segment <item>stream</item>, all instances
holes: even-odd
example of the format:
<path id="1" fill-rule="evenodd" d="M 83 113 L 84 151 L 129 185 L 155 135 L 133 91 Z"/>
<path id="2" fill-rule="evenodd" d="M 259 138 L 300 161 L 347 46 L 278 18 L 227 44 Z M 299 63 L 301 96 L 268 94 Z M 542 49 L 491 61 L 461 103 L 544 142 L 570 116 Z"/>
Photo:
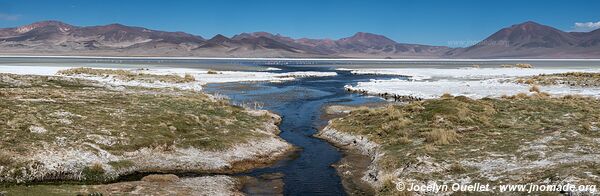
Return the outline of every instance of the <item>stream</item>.
<path id="1" fill-rule="evenodd" d="M 326 67 L 310 67 L 278 66 L 281 70 L 276 72 L 307 71 L 335 71 L 339 75 L 327 77 L 309 77 L 280 83 L 260 82 L 209 84 L 205 89 L 207 93 L 226 95 L 234 104 L 251 106 L 257 106 L 276 113 L 282 117 L 282 121 L 279 127 L 281 131 L 280 137 L 301 149 L 291 158 L 285 159 L 270 167 L 257 169 L 240 175 L 258 176 L 271 173 L 283 173 L 284 195 L 346 195 L 339 176 L 331 165 L 339 161 L 342 156 L 340 150 L 323 140 L 313 137 L 319 128 L 327 124 L 326 119 L 321 118 L 322 107 L 330 104 L 347 105 L 354 105 L 379 102 L 385 101 L 379 98 L 354 94 L 345 91 L 343 86 L 347 84 L 353 84 L 360 81 L 366 81 L 370 79 L 383 79 L 388 78 L 392 76 L 354 75 L 347 71 L 334 70 Z"/>

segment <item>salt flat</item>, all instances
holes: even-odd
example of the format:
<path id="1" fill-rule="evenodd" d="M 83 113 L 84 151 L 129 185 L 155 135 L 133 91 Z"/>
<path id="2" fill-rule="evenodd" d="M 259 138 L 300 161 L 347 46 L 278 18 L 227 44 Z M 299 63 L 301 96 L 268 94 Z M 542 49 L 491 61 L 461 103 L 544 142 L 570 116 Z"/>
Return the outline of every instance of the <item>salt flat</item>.
<path id="1" fill-rule="evenodd" d="M 414 68 L 398 69 L 395 68 L 391 69 L 345 69 L 357 74 L 394 75 L 403 76 L 408 79 L 373 80 L 366 82 L 359 82 L 354 85 L 346 85 L 345 88 L 349 90 L 365 92 L 369 94 L 390 94 L 404 96 L 409 96 L 428 99 L 436 98 L 446 93 L 458 96 L 458 95 L 467 96 L 472 98 L 497 97 L 504 95 L 514 95 L 520 93 L 529 93 L 530 85 L 513 83 L 512 79 L 518 77 L 531 76 L 543 74 L 548 74 L 572 72 L 600 72 L 600 69 L 596 68 L 575 69 L 573 68 L 536 68 L 532 69 L 514 68 L 464 68 L 448 69 Z M 561 85 L 553 85 L 540 87 L 541 91 L 554 95 L 561 95 L 574 94 L 596 96 L 600 95 L 600 89 L 591 87 L 576 87 Z"/>
<path id="2" fill-rule="evenodd" d="M 111 77 L 103 77 L 84 75 L 70 76 L 72 77 L 89 79 L 113 85 L 126 86 L 138 86 L 156 88 L 169 87 L 173 87 L 185 90 L 201 90 L 203 85 L 210 83 L 243 82 L 264 81 L 279 82 L 292 80 L 303 77 L 315 77 L 336 76 L 337 72 L 302 71 L 281 73 L 277 73 L 265 71 L 216 71 L 204 69 L 180 68 L 153 68 L 149 69 L 129 68 L 120 68 L 108 67 L 105 69 L 122 69 L 142 73 L 156 74 L 159 75 L 173 74 L 182 76 L 186 74 L 192 75 L 196 80 L 195 82 L 180 84 L 157 82 L 150 83 L 138 81 L 125 81 L 117 80 Z M 0 73 L 39 75 L 50 76 L 55 75 L 60 71 L 75 67 L 73 66 L 25 66 L 3 65 L 0 68 Z M 103 68 L 101 67 L 93 67 L 96 68 Z"/>

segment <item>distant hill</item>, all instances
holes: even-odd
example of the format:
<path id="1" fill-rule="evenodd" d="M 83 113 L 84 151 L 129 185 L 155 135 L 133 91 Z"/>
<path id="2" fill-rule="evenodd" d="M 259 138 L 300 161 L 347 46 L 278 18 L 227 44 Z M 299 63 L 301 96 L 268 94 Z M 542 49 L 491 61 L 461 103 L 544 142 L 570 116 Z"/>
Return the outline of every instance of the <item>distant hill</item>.
<path id="1" fill-rule="evenodd" d="M 443 46 L 433 46 L 416 44 L 398 43 L 382 35 L 363 32 L 359 32 L 349 37 L 336 40 L 328 39 L 313 39 L 307 38 L 295 39 L 281 35 L 264 32 L 242 33 L 230 38 L 222 35 L 217 35 L 207 40 L 202 37 L 182 32 L 168 32 L 116 24 L 82 27 L 70 25 L 59 21 L 43 21 L 19 27 L 0 29 L 0 54 L 47 55 L 85 55 L 108 56 L 187 56 L 210 57 L 305 57 L 328 58 L 600 58 L 600 30 L 585 33 L 579 32 L 564 32 L 554 28 L 532 22 L 527 22 L 502 29 L 475 45 L 464 48 L 450 48 Z"/>
<path id="2" fill-rule="evenodd" d="M 529 21 L 502 29 L 480 42 L 470 47 L 454 49 L 447 52 L 445 56 L 449 57 L 468 58 L 570 58 L 600 58 L 600 30 L 585 33 L 577 32 L 568 33 L 554 28 Z"/>

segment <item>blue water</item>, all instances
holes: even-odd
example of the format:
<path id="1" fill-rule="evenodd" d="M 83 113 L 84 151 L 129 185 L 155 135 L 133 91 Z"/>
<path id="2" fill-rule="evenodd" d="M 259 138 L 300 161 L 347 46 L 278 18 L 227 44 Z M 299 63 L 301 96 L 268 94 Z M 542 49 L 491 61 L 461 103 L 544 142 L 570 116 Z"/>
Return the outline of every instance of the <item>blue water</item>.
<path id="1" fill-rule="evenodd" d="M 318 128 L 328 123 L 321 118 L 322 106 L 329 104 L 360 104 L 384 101 L 378 98 L 347 93 L 342 86 L 374 78 L 374 76 L 365 76 L 353 75 L 345 71 L 338 71 L 338 76 L 305 78 L 281 83 L 270 83 L 266 82 L 256 83 L 248 83 L 210 84 L 205 90 L 210 93 L 217 93 L 227 95 L 233 103 L 252 105 L 255 101 L 264 104 L 263 108 L 274 112 L 283 117 L 280 126 L 282 132 L 280 136 L 285 140 L 300 148 L 296 158 L 283 160 L 271 167 L 259 169 L 243 175 L 259 176 L 263 174 L 280 172 L 284 174 L 284 195 L 346 195 L 339 176 L 331 165 L 339 161 L 342 155 L 339 150 L 323 140 L 313 137 Z M 334 71 L 324 67 L 303 67 L 277 66 L 283 69 L 279 72 L 298 71 Z M 377 76 L 383 78 L 390 76 Z"/>

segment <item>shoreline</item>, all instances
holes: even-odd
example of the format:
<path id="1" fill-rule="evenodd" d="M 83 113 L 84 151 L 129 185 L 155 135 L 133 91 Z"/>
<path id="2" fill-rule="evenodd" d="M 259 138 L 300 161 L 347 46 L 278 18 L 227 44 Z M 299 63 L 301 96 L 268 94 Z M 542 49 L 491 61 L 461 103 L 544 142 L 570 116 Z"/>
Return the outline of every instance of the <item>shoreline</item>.
<path id="1" fill-rule="evenodd" d="M 118 59 L 125 60 L 129 59 L 136 60 L 142 59 L 149 60 L 232 60 L 277 61 L 353 61 L 380 62 L 410 62 L 414 61 L 423 62 L 486 62 L 517 61 L 574 61 L 600 61 L 600 59 L 576 58 L 521 58 L 501 58 L 479 59 L 454 59 L 432 58 L 408 58 L 404 59 L 364 58 L 354 58 L 350 57 L 346 58 L 301 58 L 303 57 L 295 58 L 265 58 L 243 57 L 210 57 L 176 56 L 103 56 L 69 55 L 0 55 L 0 58 L 54 58 L 59 59 L 64 58 L 87 59 Z"/>
<path id="2" fill-rule="evenodd" d="M 331 144 L 337 148 L 342 152 L 342 157 L 340 161 L 336 162 L 333 166 L 342 180 L 345 191 L 350 195 L 375 195 L 380 184 L 377 183 L 377 177 L 379 174 L 379 170 L 376 165 L 377 157 L 379 153 L 379 147 L 376 143 L 371 142 L 363 136 L 356 136 L 341 132 L 331 128 L 330 123 L 332 119 L 343 117 L 353 110 L 366 105 L 356 106 L 328 105 L 323 108 L 323 112 L 322 119 L 327 120 L 327 124 L 319 129 L 313 136 L 323 140 Z M 380 107 L 383 105 L 377 104 L 365 106 L 368 107 Z M 385 104 L 391 104 L 386 102 Z"/>
<path id="3" fill-rule="evenodd" d="M 341 150 L 343 153 L 343 158 L 334 166 L 343 180 L 345 189 L 349 193 L 357 191 L 368 192 L 375 194 L 382 185 L 383 181 L 380 176 L 384 175 L 380 170 L 377 163 L 378 159 L 381 155 L 378 144 L 370 141 L 365 136 L 357 136 L 341 132 L 333 129 L 328 125 L 315 134 L 315 137 L 325 140 Z M 347 186 L 351 184 L 360 186 L 358 187 L 353 187 L 350 190 Z M 345 169 L 343 164 L 347 164 L 351 169 Z M 360 160 L 352 160 L 357 157 Z"/>

